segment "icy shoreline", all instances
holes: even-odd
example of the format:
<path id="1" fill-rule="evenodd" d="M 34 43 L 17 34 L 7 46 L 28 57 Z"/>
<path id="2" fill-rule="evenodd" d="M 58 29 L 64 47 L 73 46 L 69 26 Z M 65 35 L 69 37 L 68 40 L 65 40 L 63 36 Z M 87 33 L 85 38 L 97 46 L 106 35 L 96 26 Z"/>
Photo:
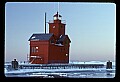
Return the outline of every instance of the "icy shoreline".
<path id="1" fill-rule="evenodd" d="M 68 64 L 104 64 L 104 67 L 102 68 L 68 68 L 62 69 L 64 68 L 54 69 L 24 69 L 12 70 L 8 70 L 5 68 L 4 67 L 4 72 L 6 77 L 39 77 L 46 78 L 44 77 L 53 78 L 54 76 L 58 77 L 56 76 L 63 76 L 71 78 L 111 78 L 115 77 L 115 73 L 116 69 L 115 70 L 116 65 L 115 67 L 115 62 L 113 62 L 113 68 L 111 69 L 106 69 L 106 62 L 90 61 L 92 62 L 71 62 Z M 32 64 L 24 63 L 18 63 L 22 65 L 23 64 L 30 65 Z M 11 64 L 9 63 L 5 64 L 6 66 Z"/>
<path id="2" fill-rule="evenodd" d="M 46 78 L 56 78 L 54 77 L 59 78 L 63 78 L 61 77 L 66 78 L 64 77 L 69 78 L 114 78 L 115 76 L 115 69 L 105 70 L 105 68 L 101 69 L 62 69 L 58 70 L 58 69 L 51 70 L 45 69 L 47 70 L 43 69 L 25 69 L 14 71 L 6 72 L 5 75 L 7 77 L 31 77 Z"/>

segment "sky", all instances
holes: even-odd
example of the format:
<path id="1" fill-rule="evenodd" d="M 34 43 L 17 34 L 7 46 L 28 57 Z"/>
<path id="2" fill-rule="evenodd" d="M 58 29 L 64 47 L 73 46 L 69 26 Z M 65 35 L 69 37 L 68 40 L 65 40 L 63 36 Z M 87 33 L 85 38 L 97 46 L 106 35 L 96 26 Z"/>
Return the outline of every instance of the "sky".
<path id="1" fill-rule="evenodd" d="M 5 5 L 5 58 L 4 58 L 6 63 L 7 62 L 11 61 L 15 58 L 19 61 L 27 61 L 27 56 L 30 52 L 29 42 L 28 40 L 33 33 L 44 33 L 44 15 L 46 11 L 46 19 L 48 23 L 50 21 L 48 20 L 53 20 L 53 16 L 58 10 L 60 15 L 62 15 L 62 20 L 66 20 L 66 26 L 65 31 L 67 36 L 68 35 L 71 40 L 70 49 L 70 54 L 69 52 L 70 57 L 70 61 L 98 61 L 109 61 L 107 60 L 115 61 L 116 59 L 116 51 L 115 47 L 116 43 L 116 5 L 115 3 L 89 2 L 58 2 L 8 2 Z M 47 23 L 47 34 L 49 29 L 49 25 Z"/>

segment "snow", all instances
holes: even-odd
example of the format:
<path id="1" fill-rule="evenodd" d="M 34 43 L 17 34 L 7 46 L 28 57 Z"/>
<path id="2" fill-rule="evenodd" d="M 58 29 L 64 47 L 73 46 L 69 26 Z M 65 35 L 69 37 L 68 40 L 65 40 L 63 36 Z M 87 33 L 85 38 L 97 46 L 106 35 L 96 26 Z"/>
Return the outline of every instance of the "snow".
<path id="1" fill-rule="evenodd" d="M 7 73 L 8 72 L 6 68 L 4 68 L 4 72 Z"/>
<path id="2" fill-rule="evenodd" d="M 111 70 L 116 70 L 114 69 L 99 68 L 80 68 L 82 69 L 76 68 L 71 68 L 73 69 L 69 68 L 67 69 L 21 69 L 17 70 L 7 71 L 5 68 L 5 73 L 24 73 L 28 72 L 26 73 L 30 72 L 28 73 L 33 72 L 56 72 L 63 71 L 61 72 L 68 71 L 98 71 L 109 70 L 113 71 Z"/>
<path id="3" fill-rule="evenodd" d="M 108 73 L 105 68 L 101 68 L 103 69 L 51 69 L 53 70 L 47 69 L 24 69 L 12 71 L 10 71 L 6 73 L 5 74 L 7 78 L 7 76 L 12 77 L 12 76 L 15 77 L 13 76 L 17 77 L 15 76 L 20 77 L 37 77 L 50 78 L 54 78 L 54 75 L 62 76 L 72 78 L 114 78 L 115 76 L 115 72 L 108 71 Z"/>
<path id="4" fill-rule="evenodd" d="M 69 64 L 102 64 L 106 65 L 106 62 L 97 61 L 93 61 L 83 62 L 74 61 L 70 61 Z M 22 64 L 28 65 L 31 65 L 29 62 L 18 62 L 20 66 Z M 11 65 L 11 62 L 7 63 L 5 63 L 5 67 L 7 65 Z M 114 62 L 112 62 L 112 65 L 115 66 L 117 64 Z M 36 65 L 37 64 L 32 64 L 32 65 Z M 31 57 L 35 57 L 37 56 L 33 56 Z"/>
<path id="5" fill-rule="evenodd" d="M 55 44 L 55 45 L 60 46 L 65 46 L 60 43 L 59 44 Z"/>
<path id="6" fill-rule="evenodd" d="M 39 56 L 31 56 L 29 57 L 38 58 L 42 58 Z"/>
<path id="7" fill-rule="evenodd" d="M 62 36 L 63 35 L 60 35 L 60 39 Z"/>
<path id="8" fill-rule="evenodd" d="M 33 36 L 32 39 L 36 38 L 37 37 Z"/>
<path id="9" fill-rule="evenodd" d="M 40 76 L 44 76 L 45 77 L 49 75 L 38 75 L 34 74 L 36 75 L 32 74 L 34 75 L 28 75 L 31 76 L 38 76 L 36 77 Z"/>
<path id="10" fill-rule="evenodd" d="M 17 75 L 19 77 L 40 77 L 49 78 L 53 78 L 53 76 L 47 76 L 50 75 L 56 75 L 63 76 L 71 78 L 101 78 L 99 77 L 104 78 L 111 78 L 115 77 L 115 69 L 116 71 L 115 66 L 116 68 L 115 63 L 116 62 L 112 62 L 113 66 L 113 68 L 111 69 L 106 69 L 106 66 L 105 66 L 102 68 L 79 68 L 81 69 L 77 68 L 69 68 L 69 67 L 65 69 L 61 68 L 55 69 L 26 69 L 10 70 L 10 71 L 6 69 L 7 65 L 10 65 L 11 63 L 4 64 L 6 65 L 4 69 L 4 72 L 6 76 L 11 76 L 9 77 L 13 76 L 13 77 Z M 81 62 L 77 62 L 71 61 L 70 64 L 102 64 L 106 65 L 106 62 L 96 61 Z M 30 65 L 32 64 L 24 63 L 20 63 L 19 61 L 19 64 L 23 64 Z M 31 65 L 35 65 L 37 64 L 33 64 Z"/>
<path id="11" fill-rule="evenodd" d="M 82 62 L 74 61 L 70 61 L 70 64 L 102 64 L 106 65 L 107 61 L 105 62 L 98 61 L 94 61 Z M 111 62 L 113 63 L 111 64 L 115 66 L 115 62 Z"/>
<path id="12" fill-rule="evenodd" d="M 106 62 L 96 61 L 92 61 L 84 62 L 74 61 L 70 61 L 69 64 L 102 64 L 106 65 Z M 26 64 L 30 65 L 30 63 L 28 62 L 19 62 L 19 65 L 24 64 L 25 64 L 28 65 Z M 7 63 L 4 64 L 6 65 L 11 65 L 11 62 Z M 112 62 L 112 65 L 115 66 L 117 64 L 114 62 Z M 33 56 L 31 57 L 35 57 L 37 56 Z M 32 63 L 32 65 L 33 65 L 33 64 Z M 36 64 L 35 63 L 35 65 L 36 65 Z"/>

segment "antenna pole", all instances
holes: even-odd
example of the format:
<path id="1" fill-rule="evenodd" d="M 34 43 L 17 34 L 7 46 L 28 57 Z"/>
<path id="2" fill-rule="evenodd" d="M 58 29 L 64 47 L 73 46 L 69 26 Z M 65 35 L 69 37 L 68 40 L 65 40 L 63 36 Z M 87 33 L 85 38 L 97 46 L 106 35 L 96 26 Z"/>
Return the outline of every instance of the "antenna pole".
<path id="1" fill-rule="evenodd" d="M 59 1 L 58 3 L 58 20 L 59 18 Z"/>
<path id="2" fill-rule="evenodd" d="M 46 33 L 46 11 L 45 13 L 45 35 Z"/>

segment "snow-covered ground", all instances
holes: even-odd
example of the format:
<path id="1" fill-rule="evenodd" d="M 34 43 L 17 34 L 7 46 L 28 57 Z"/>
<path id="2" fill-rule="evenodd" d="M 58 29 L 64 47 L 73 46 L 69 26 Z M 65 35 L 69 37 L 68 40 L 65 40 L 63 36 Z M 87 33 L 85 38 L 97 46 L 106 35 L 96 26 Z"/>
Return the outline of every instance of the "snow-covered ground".
<path id="1" fill-rule="evenodd" d="M 69 64 L 102 64 L 106 65 L 107 60 L 106 62 L 98 61 L 90 61 L 84 62 L 74 61 L 70 61 Z M 27 62 L 19 62 L 19 64 L 30 64 Z M 5 65 L 12 65 L 10 64 L 12 63 L 9 62 L 5 63 Z M 115 62 L 112 62 L 112 65 L 115 65 Z"/>
<path id="2" fill-rule="evenodd" d="M 83 62 L 71 61 L 70 60 L 70 64 L 102 64 L 106 65 L 107 61 L 105 62 L 97 61 L 93 61 Z M 115 62 L 111 62 L 113 63 L 111 64 L 115 66 Z"/>
<path id="3" fill-rule="evenodd" d="M 63 76 L 69 78 L 113 78 L 115 77 L 115 73 L 116 69 L 115 70 L 116 65 L 115 67 L 115 62 L 112 62 L 113 68 L 111 69 L 106 69 L 106 67 L 100 68 L 80 68 L 82 69 L 76 68 L 74 68 L 70 69 L 72 68 L 62 69 L 24 69 L 12 70 L 10 71 L 5 68 L 4 67 L 4 72 L 6 77 L 38 77 L 49 78 L 53 78 L 55 77 L 51 75 L 56 75 Z M 91 61 L 89 62 L 70 62 L 70 64 L 102 64 L 106 65 L 106 62 L 95 61 Z M 27 63 L 18 63 L 21 64 L 29 64 Z M 10 64 L 8 63 L 6 64 L 4 65 L 6 65 Z M 52 76 L 49 76 L 50 75 Z"/>

